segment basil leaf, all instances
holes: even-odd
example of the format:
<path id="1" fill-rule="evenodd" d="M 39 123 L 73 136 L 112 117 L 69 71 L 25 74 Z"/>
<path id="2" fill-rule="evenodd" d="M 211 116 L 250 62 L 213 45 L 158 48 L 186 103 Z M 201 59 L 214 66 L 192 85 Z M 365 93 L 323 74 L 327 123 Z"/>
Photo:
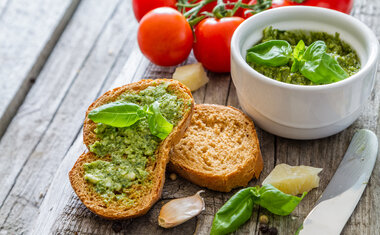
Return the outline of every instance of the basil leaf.
<path id="1" fill-rule="evenodd" d="M 302 60 L 301 59 L 304 53 L 305 49 L 305 45 L 303 41 L 304 40 L 300 40 L 294 49 L 293 54 L 294 58 L 298 60 Z"/>
<path id="2" fill-rule="evenodd" d="M 265 208 L 271 212 L 277 215 L 281 215 L 283 216 L 288 215 L 295 209 L 302 199 L 306 196 L 306 192 L 300 197 L 293 196 L 282 192 L 270 184 L 266 184 L 259 189 L 257 193 L 259 197 L 258 201 L 256 203 Z"/>
<path id="3" fill-rule="evenodd" d="M 326 51 L 326 44 L 322 41 L 319 40 L 312 43 L 306 50 L 303 56 L 305 60 L 309 61 L 311 60 L 315 60 L 321 58 L 322 56 Z"/>
<path id="4" fill-rule="evenodd" d="M 336 82 L 344 79 L 348 77 L 348 75 L 335 59 L 329 55 L 325 53 L 318 59 L 310 61 L 306 61 L 301 68 L 300 71 L 305 77 L 312 81 L 316 83 L 325 84 Z"/>
<path id="5" fill-rule="evenodd" d="M 291 68 L 291 72 L 293 73 L 298 71 L 301 63 L 300 60 L 301 62 L 305 49 L 305 45 L 303 41 L 304 40 L 300 40 L 295 48 L 294 47 L 293 54 L 293 58 L 294 56 L 293 63 Z"/>
<path id="6" fill-rule="evenodd" d="M 91 120 L 97 123 L 101 123 L 115 127 L 127 127 L 132 125 L 142 118 L 147 118 L 148 120 L 149 128 L 151 133 L 156 136 L 163 140 L 169 135 L 173 128 L 173 125 L 164 118 L 160 112 L 159 106 L 159 102 L 157 101 L 148 106 L 146 105 L 142 107 L 138 105 L 133 103 L 123 102 L 117 101 L 119 102 L 114 102 L 103 105 L 91 111 L 88 116 Z"/>
<path id="7" fill-rule="evenodd" d="M 326 53 L 326 44 L 322 41 L 316 41 L 309 46 L 305 52 L 302 59 L 302 64 L 299 69 L 302 75 L 315 83 L 326 84 L 336 82 L 344 79 L 348 77 L 348 75 L 339 64 L 333 57 Z"/>
<path id="8" fill-rule="evenodd" d="M 117 127 L 125 127 L 130 126 L 137 122 L 141 117 L 138 113 L 140 109 L 141 109 L 139 105 L 133 103 L 123 102 L 113 102 L 101 106 L 90 111 L 88 118 L 97 123 L 101 123 L 112 126 Z"/>
<path id="9" fill-rule="evenodd" d="M 156 101 L 150 105 L 147 111 L 148 115 L 148 120 L 150 131 L 152 134 L 158 137 L 163 140 L 164 139 L 169 135 L 173 128 L 173 125 L 164 118 L 161 113 L 159 108 L 159 104 L 158 101 Z"/>
<path id="10" fill-rule="evenodd" d="M 255 198 L 252 193 L 252 186 L 241 190 L 234 195 L 219 209 L 214 218 L 210 234 L 211 235 L 227 234 L 233 232 L 250 218 L 253 212 L 253 209 Z"/>
<path id="11" fill-rule="evenodd" d="M 284 65 L 288 63 L 292 52 L 292 48 L 288 42 L 284 40 L 272 40 L 256 45 L 247 50 L 246 62 L 253 62 L 261 65 L 272 66 L 280 66 Z"/>
<path id="12" fill-rule="evenodd" d="M 234 195 L 219 209 L 214 218 L 211 230 L 211 235 L 227 234 L 233 232 L 244 223 L 252 216 L 254 204 L 257 204 L 265 208 L 275 214 L 284 216 L 290 214 L 304 197 L 307 193 L 306 192 L 300 197 L 293 196 L 282 192 L 270 184 L 266 184 L 260 188 L 259 186 L 246 188 L 241 190 Z"/>

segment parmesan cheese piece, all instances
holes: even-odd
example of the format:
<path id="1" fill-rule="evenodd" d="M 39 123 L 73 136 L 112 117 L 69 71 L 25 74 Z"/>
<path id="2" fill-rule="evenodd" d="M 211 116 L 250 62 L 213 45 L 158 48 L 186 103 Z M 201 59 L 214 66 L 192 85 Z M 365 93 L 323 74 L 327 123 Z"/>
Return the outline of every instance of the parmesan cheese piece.
<path id="1" fill-rule="evenodd" d="M 286 164 L 278 164 L 272 171 L 263 182 L 262 185 L 266 184 L 270 184 L 272 185 L 281 191 L 288 194 L 295 195 L 301 194 L 304 192 L 309 192 L 310 190 L 319 186 L 319 181 L 320 179 L 318 175 L 322 170 L 322 168 L 318 168 L 307 166 L 290 166 Z"/>
<path id="2" fill-rule="evenodd" d="M 208 83 L 209 79 L 207 76 L 205 71 L 201 63 L 197 63 L 195 64 L 191 64 L 183 66 L 177 67 L 173 75 L 173 79 L 177 80 L 185 85 L 190 88 L 191 91 L 194 91 L 198 89 L 207 83 Z"/>

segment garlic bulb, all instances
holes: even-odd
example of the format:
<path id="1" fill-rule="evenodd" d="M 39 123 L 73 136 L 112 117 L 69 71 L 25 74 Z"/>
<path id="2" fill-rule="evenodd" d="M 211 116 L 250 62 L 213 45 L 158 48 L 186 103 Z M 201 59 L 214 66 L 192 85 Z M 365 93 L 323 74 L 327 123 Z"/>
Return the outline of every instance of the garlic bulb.
<path id="1" fill-rule="evenodd" d="M 175 199 L 170 201 L 164 205 L 161 209 L 158 219 L 158 224 L 162 227 L 166 228 L 170 228 L 178 225 L 200 214 L 205 208 L 204 200 L 199 194 L 205 191 L 201 190 L 196 193 L 195 195 L 183 198 Z"/>

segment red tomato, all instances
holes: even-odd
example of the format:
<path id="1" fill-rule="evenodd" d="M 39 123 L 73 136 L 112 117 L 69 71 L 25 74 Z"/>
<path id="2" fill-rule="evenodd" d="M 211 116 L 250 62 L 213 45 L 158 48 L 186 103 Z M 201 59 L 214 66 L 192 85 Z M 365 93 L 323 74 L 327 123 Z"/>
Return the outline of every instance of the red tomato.
<path id="1" fill-rule="evenodd" d="M 292 5 L 296 5 L 313 6 L 322 7 L 331 9 L 339 11 L 345 13 L 349 14 L 351 11 L 353 4 L 353 0 L 305 0 L 305 1 L 301 3 L 297 3 L 293 2 L 290 0 L 285 0 Z"/>
<path id="2" fill-rule="evenodd" d="M 240 17 L 226 17 L 221 19 L 209 18 L 204 19 L 196 26 L 195 31 L 195 35 L 196 41 L 193 46 L 194 54 L 198 61 L 202 63 L 207 69 L 216 72 L 230 72 L 230 46 L 231 40 L 233 33 L 238 26 L 245 20 Z"/>
<path id="3" fill-rule="evenodd" d="M 193 34 L 190 26 L 184 16 L 178 11 L 168 7 L 161 7 L 153 10 L 146 14 L 141 20 L 138 30 L 138 42 L 141 52 L 152 62 L 161 66 L 171 66 L 176 65 L 184 61 L 188 56 L 192 48 L 193 38 Z"/>
<path id="4" fill-rule="evenodd" d="M 290 0 L 272 0 L 272 6 L 268 9 L 286 6 L 295 6 L 299 5 L 304 6 L 314 6 L 327 8 L 343 12 L 349 14 L 351 11 L 353 4 L 353 0 L 305 0 L 305 1 L 301 3 L 297 3 Z M 247 18 L 253 15 L 251 14 L 253 13 L 248 13 L 244 15 L 241 17 Z M 256 4 L 257 0 L 252 0 L 247 4 L 251 5 Z"/>
<path id="5" fill-rule="evenodd" d="M 134 0 L 132 1 L 133 11 L 135 16 L 138 22 L 140 21 L 143 16 L 151 10 L 152 10 L 159 7 L 171 7 L 175 9 L 176 9 L 176 5 L 177 1 L 175 0 Z"/>

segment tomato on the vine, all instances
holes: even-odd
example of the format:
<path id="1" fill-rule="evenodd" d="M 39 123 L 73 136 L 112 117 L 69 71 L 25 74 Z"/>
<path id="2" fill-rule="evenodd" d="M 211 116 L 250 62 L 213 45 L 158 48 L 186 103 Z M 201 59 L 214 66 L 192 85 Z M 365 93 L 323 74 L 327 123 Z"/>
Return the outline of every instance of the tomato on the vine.
<path id="1" fill-rule="evenodd" d="M 230 72 L 230 45 L 232 36 L 235 30 L 244 20 L 243 18 L 239 17 L 226 17 L 221 19 L 211 18 L 207 18 L 203 20 L 196 26 L 195 31 L 195 38 L 196 40 L 193 46 L 194 55 L 198 61 L 202 63 L 204 67 L 214 72 Z"/>
<path id="2" fill-rule="evenodd" d="M 212 12 L 214 8 L 217 4 L 217 1 L 214 1 L 209 3 L 200 9 L 199 13 L 206 12 L 212 13 Z M 230 9 L 230 10 L 234 8 L 234 6 L 232 5 L 228 5 L 231 3 L 235 3 L 239 1 L 237 0 L 225 0 L 223 1 L 226 5 L 226 9 Z M 243 17 L 245 9 L 241 8 L 240 8 L 235 12 L 234 16 L 236 16 Z M 251 0 L 242 0 L 242 4 L 243 3 L 247 4 Z M 203 0 L 197 0 L 193 3 L 198 3 Z M 187 8 L 186 11 L 190 10 L 192 8 Z"/>
<path id="3" fill-rule="evenodd" d="M 144 15 L 150 11 L 156 8 L 161 7 L 170 7 L 176 9 L 176 6 L 177 0 L 132 0 L 132 5 L 134 14 L 138 22 L 139 22 Z"/>
<path id="4" fill-rule="evenodd" d="M 178 11 L 168 7 L 161 7 L 153 10 L 146 14 L 141 20 L 138 30 L 138 42 L 141 52 L 152 62 L 161 66 L 171 66 L 176 65 L 184 61 L 188 56 L 192 48 L 193 40 L 193 34 L 190 26 L 184 16 Z"/>
<path id="5" fill-rule="evenodd" d="M 353 4 L 353 0 L 305 0 L 301 3 L 298 3 L 294 1 L 290 0 L 272 0 L 272 5 L 269 9 L 280 7 L 289 6 L 311 6 L 322 7 L 331 9 L 339 11 L 345 13 L 349 14 L 352 8 Z M 242 15 L 243 18 L 248 18 L 254 14 L 248 12 L 251 10 L 245 10 L 245 12 L 247 12 Z M 253 5 L 257 3 L 257 0 L 252 0 L 247 4 L 249 5 Z"/>
<path id="6" fill-rule="evenodd" d="M 276 7 L 290 6 L 293 4 L 284 0 L 272 0 L 272 4 L 271 7 L 267 8 L 269 9 L 278 8 Z M 246 10 L 245 10 L 243 15 L 241 16 L 246 19 L 253 15 L 250 11 L 252 11 L 248 9 Z M 257 3 L 257 0 L 252 0 L 247 4 L 249 5 L 253 5 Z"/>
<path id="7" fill-rule="evenodd" d="M 244 13 L 245 9 L 241 8 L 240 8 L 235 12 L 234 16 L 244 17 Z M 226 3 L 233 3 L 239 1 L 237 0 L 227 0 Z M 234 6 L 230 5 L 227 5 L 226 9 L 233 9 Z M 242 3 L 247 4 L 248 4 L 250 0 L 242 0 Z"/>
<path id="8" fill-rule="evenodd" d="M 290 0 L 286 0 L 284 1 L 288 3 L 287 4 L 295 5 L 312 6 L 322 7 L 331 9 L 339 11 L 345 13 L 349 14 L 351 11 L 353 4 L 353 0 L 306 0 L 301 3 L 297 3 Z"/>
<path id="9" fill-rule="evenodd" d="M 218 1 L 215 1 L 211 2 L 207 4 L 204 7 L 203 6 L 199 12 L 199 13 L 206 12 L 210 12 L 210 14 L 215 6 L 216 6 L 217 2 Z M 197 0 L 193 3 L 198 3 L 203 0 Z M 186 11 L 188 11 L 192 9 L 193 8 L 186 8 Z"/>

